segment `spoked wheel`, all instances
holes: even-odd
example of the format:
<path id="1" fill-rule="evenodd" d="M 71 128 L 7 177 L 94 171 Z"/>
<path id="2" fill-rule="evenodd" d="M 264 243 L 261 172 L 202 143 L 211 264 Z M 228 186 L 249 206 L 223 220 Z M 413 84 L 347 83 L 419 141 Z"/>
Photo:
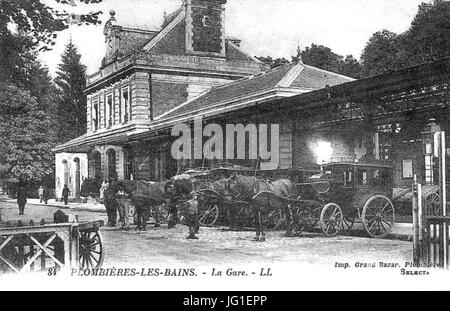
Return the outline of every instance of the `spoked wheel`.
<path id="1" fill-rule="evenodd" d="M 303 232 L 307 229 L 304 219 L 302 217 L 302 211 L 300 207 L 296 206 L 292 207 L 291 208 L 291 212 L 292 216 L 291 223 L 291 227 L 294 234 L 299 234 Z"/>
<path id="2" fill-rule="evenodd" d="M 268 214 L 264 216 L 263 222 L 267 229 L 271 229 L 278 230 L 282 228 L 284 226 L 286 218 L 281 209 L 275 208 L 277 209 L 270 210 Z"/>
<path id="3" fill-rule="evenodd" d="M 211 203 L 206 203 L 201 205 L 200 204 L 199 215 L 199 222 L 201 226 L 205 226 L 207 227 L 214 226 L 216 223 L 219 217 L 219 208 L 217 204 Z"/>
<path id="4" fill-rule="evenodd" d="M 301 218 L 303 222 L 305 225 L 305 230 L 310 230 L 314 228 L 317 224 L 319 220 L 314 212 L 315 211 L 309 210 L 311 209 L 308 209 L 301 211 Z"/>
<path id="5" fill-rule="evenodd" d="M 79 245 L 79 256 L 80 268 L 85 269 L 96 269 L 101 267 L 103 263 L 104 259 L 104 252 L 100 234 L 98 231 L 87 231 L 85 232 L 80 232 Z"/>
<path id="6" fill-rule="evenodd" d="M 353 227 L 355 222 L 356 216 L 356 214 L 354 213 L 350 215 L 346 215 L 343 217 L 342 228 L 343 230 L 350 231 Z"/>
<path id="7" fill-rule="evenodd" d="M 439 194 L 435 192 L 434 192 L 427 195 L 424 200 L 424 205 L 427 215 L 434 216 L 440 216 L 441 214 L 441 199 Z"/>
<path id="8" fill-rule="evenodd" d="M 394 207 L 390 199 L 382 195 L 376 195 L 372 197 L 365 203 L 361 217 L 364 228 L 369 235 L 374 238 L 381 238 L 387 236 L 391 231 L 394 225 L 395 221 L 395 212 Z"/>
<path id="9" fill-rule="evenodd" d="M 334 236 L 338 234 L 342 226 L 343 218 L 343 214 L 341 208 L 337 204 L 333 203 L 328 203 L 323 208 L 320 216 L 320 220 L 321 228 L 323 232 L 326 236 Z"/>
<path id="10" fill-rule="evenodd" d="M 230 219 L 230 224 L 231 224 L 235 227 L 243 228 L 248 227 L 252 227 L 254 224 L 254 220 L 255 222 L 253 215 L 250 205 L 246 203 L 235 203 L 237 204 L 233 204 L 230 208 L 234 209 L 234 220 Z"/>

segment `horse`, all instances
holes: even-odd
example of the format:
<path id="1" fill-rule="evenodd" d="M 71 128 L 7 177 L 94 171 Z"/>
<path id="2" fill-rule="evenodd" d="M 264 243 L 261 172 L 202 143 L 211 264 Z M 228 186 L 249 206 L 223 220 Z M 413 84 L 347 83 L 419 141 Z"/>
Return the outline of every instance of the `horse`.
<path id="1" fill-rule="evenodd" d="M 233 197 L 248 202 L 252 210 L 255 219 L 256 235 L 253 241 L 265 241 L 264 223 L 262 223 L 261 216 L 263 209 L 270 206 L 280 210 L 286 216 L 286 231 L 285 236 L 292 236 L 291 221 L 291 213 L 289 205 L 282 198 L 289 198 L 294 190 L 294 184 L 288 179 L 280 179 L 273 181 L 269 181 L 250 176 L 241 175 L 237 174 L 233 174 L 229 179 L 229 183 L 227 189 Z"/>
<path id="2" fill-rule="evenodd" d="M 136 208 L 137 228 L 143 231 L 146 229 L 146 222 L 152 210 L 156 210 L 155 222 L 156 221 L 155 226 L 159 226 L 160 216 L 157 207 L 168 202 L 168 187 L 166 182 L 151 182 L 135 180 L 134 181 L 124 180 L 119 180 L 117 183 L 117 187 L 119 191 L 123 191 L 129 198 L 135 207 Z"/>
<path id="3" fill-rule="evenodd" d="M 96 179 L 89 178 L 84 180 L 81 186 L 80 191 L 80 195 L 83 197 L 92 197 L 100 193 L 101 183 L 100 181 Z"/>
<path id="4" fill-rule="evenodd" d="M 122 180 L 117 182 L 118 190 L 121 190 L 128 195 L 130 199 L 136 208 L 136 212 L 138 229 L 145 230 L 146 226 L 146 220 L 149 216 L 150 210 L 156 210 L 156 226 L 159 226 L 159 222 L 161 217 L 157 207 L 164 204 L 169 205 L 169 228 L 173 228 L 177 221 L 177 206 L 180 200 L 186 199 L 192 191 L 193 187 L 191 179 L 189 175 L 178 175 L 169 180 L 164 182 L 132 181 Z"/>

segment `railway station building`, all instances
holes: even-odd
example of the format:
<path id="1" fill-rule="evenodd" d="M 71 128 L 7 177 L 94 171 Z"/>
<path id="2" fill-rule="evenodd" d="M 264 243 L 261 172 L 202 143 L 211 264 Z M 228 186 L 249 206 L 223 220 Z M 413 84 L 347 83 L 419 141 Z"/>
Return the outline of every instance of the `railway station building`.
<path id="1" fill-rule="evenodd" d="M 279 125 L 279 161 L 275 171 L 287 173 L 298 170 L 318 170 L 321 164 L 334 161 L 371 162 L 376 161 L 389 162 L 394 168 L 394 186 L 399 187 L 409 186 L 415 173 L 424 184 L 432 186 L 435 182 L 436 161 L 430 151 L 433 147 L 432 132 L 443 130 L 449 131 L 449 106 L 450 58 L 378 76 L 357 80 L 303 64 L 301 60 L 270 70 L 263 64 L 240 48 L 240 39 L 226 37 L 225 16 L 226 0 L 184 0 L 179 10 L 165 16 L 161 30 L 153 31 L 128 28 L 117 23 L 114 11 L 104 29 L 107 51 L 100 70 L 89 79 L 86 91 L 88 97 L 86 134 L 56 148 L 56 192 L 60 193 L 64 184 L 68 184 L 73 196 L 79 196 L 80 185 L 85 178 L 107 179 L 113 175 L 121 179 L 165 180 L 189 168 L 217 166 L 226 159 L 173 159 L 170 149 L 177 138 L 171 135 L 174 126 L 184 124 L 194 129 L 195 120 L 201 119 L 201 126 L 214 123 L 224 127 L 228 124 Z M 244 159 L 225 160 L 226 162 L 256 169 L 261 167 L 261 160 L 250 159 L 248 151 Z M 250 144 L 249 134 L 244 144 Z"/>

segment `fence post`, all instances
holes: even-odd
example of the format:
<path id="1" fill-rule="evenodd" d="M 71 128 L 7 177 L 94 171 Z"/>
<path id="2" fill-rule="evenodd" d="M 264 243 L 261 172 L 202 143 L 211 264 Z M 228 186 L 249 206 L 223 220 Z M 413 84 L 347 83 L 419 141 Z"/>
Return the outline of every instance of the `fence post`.
<path id="1" fill-rule="evenodd" d="M 447 216 L 446 179 L 446 136 L 444 130 L 440 134 L 439 167 L 440 175 L 439 181 L 441 200 L 441 204 L 442 216 Z M 441 253 L 442 263 L 445 268 L 448 268 L 448 228 L 446 222 L 443 222 L 439 225 L 443 227 L 439 230 L 441 234 L 439 238 L 441 242 Z"/>
<path id="2" fill-rule="evenodd" d="M 418 176 L 414 175 L 414 180 L 412 186 L 412 190 L 413 196 L 412 201 L 413 207 L 412 205 L 413 215 L 413 256 L 414 264 L 417 265 L 420 263 L 421 257 L 421 247 L 419 238 L 420 234 L 419 235 L 420 230 L 419 225 L 419 205 L 418 186 L 417 177 Z"/>

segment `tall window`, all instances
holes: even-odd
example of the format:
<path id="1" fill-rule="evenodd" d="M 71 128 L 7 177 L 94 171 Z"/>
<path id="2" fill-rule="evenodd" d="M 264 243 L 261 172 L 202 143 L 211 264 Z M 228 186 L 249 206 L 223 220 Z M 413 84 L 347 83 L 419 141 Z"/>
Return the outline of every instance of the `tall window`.
<path id="1" fill-rule="evenodd" d="M 115 150 L 111 149 L 107 151 L 108 167 L 108 178 L 117 177 L 116 174 L 116 155 Z"/>
<path id="2" fill-rule="evenodd" d="M 112 94 L 111 94 L 107 96 L 107 121 L 106 125 L 107 127 L 111 127 L 112 126 L 113 110 L 113 98 Z"/>
<path id="3" fill-rule="evenodd" d="M 66 160 L 62 160 L 64 161 L 62 162 L 64 167 L 64 185 L 69 185 L 69 165 L 67 161 Z"/>
<path id="4" fill-rule="evenodd" d="M 97 100 L 93 102 L 92 120 L 92 126 L 94 131 L 97 131 L 99 127 L 99 111 L 98 100 Z"/>
<path id="5" fill-rule="evenodd" d="M 122 94 L 121 98 L 122 106 L 122 110 L 121 108 L 123 115 L 123 122 L 127 122 L 132 119 L 131 118 L 130 99 L 130 97 L 129 86 L 122 88 Z"/>
<path id="6" fill-rule="evenodd" d="M 122 96 L 122 90 L 120 87 L 118 90 L 118 96 L 119 102 L 117 103 L 118 107 L 118 122 L 120 125 L 123 121 L 122 111 L 123 111 L 122 105 L 123 101 Z"/>
<path id="7" fill-rule="evenodd" d="M 100 152 L 97 151 L 93 153 L 92 158 L 93 164 L 92 169 L 93 167 L 92 177 L 99 180 L 102 179 L 101 162 L 101 156 Z"/>

